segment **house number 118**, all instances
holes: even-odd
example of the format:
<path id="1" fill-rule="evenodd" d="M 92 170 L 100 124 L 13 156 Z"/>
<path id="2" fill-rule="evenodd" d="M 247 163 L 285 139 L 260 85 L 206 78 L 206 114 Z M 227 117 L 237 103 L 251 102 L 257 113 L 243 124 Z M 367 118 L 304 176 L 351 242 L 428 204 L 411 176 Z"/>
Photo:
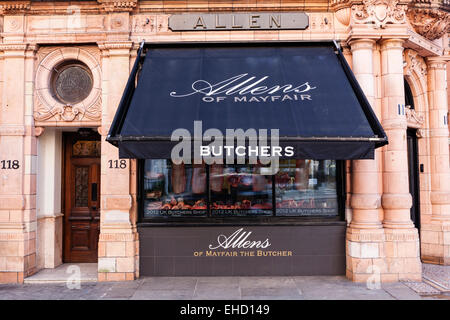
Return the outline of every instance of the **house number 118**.
<path id="1" fill-rule="evenodd" d="M 110 160 L 108 161 L 109 165 L 109 168 L 119 169 L 125 169 L 127 167 L 126 160 Z"/>
<path id="2" fill-rule="evenodd" d="M 2 160 L 0 161 L 1 167 L 1 169 L 15 169 L 13 170 L 19 169 L 20 165 L 18 160 Z"/>

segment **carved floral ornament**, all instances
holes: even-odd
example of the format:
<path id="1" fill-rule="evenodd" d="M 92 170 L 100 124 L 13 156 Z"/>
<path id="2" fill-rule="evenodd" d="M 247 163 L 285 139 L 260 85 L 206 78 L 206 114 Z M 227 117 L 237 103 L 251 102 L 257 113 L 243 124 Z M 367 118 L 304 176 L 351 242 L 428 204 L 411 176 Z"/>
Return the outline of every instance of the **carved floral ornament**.
<path id="1" fill-rule="evenodd" d="M 100 66 L 94 56 L 87 51 L 79 48 L 67 47 L 56 49 L 46 55 L 40 63 L 37 69 L 35 83 L 35 97 L 34 118 L 38 125 L 54 125 L 54 122 L 64 122 L 68 125 L 73 121 L 99 122 L 101 119 L 101 108 L 102 104 L 101 95 L 101 73 Z M 91 71 L 93 84 L 92 89 L 89 94 L 83 101 L 72 104 L 63 103 L 56 98 L 51 88 L 50 81 L 53 69 L 64 61 L 70 61 L 75 60 L 80 61 L 86 65 Z"/>
<path id="2" fill-rule="evenodd" d="M 406 49 L 404 52 L 404 57 L 406 64 L 404 68 L 405 75 L 412 76 L 414 72 L 420 77 L 425 77 L 427 74 L 427 66 L 423 58 L 415 51 L 410 49 Z"/>
<path id="3" fill-rule="evenodd" d="M 450 32 L 450 13 L 440 9 L 436 8 L 413 8 L 408 9 L 408 17 L 411 24 L 414 28 L 416 32 L 429 40 L 434 40 L 442 37 L 446 33 Z"/>

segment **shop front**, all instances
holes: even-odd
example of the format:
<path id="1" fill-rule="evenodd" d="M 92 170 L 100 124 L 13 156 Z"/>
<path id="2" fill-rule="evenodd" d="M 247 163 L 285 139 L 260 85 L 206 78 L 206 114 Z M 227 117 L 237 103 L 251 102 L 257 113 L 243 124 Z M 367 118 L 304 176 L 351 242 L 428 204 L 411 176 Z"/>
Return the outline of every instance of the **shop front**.
<path id="1" fill-rule="evenodd" d="M 149 275 L 310 275 L 345 274 L 352 282 L 421 280 L 422 263 L 449 264 L 450 179 L 448 129 L 449 37 L 449 1 L 427 1 L 341 0 L 290 1 L 205 0 L 191 1 L 116 0 L 79 1 L 23 0 L 0 1 L 0 282 L 23 282 L 39 270 L 56 268 L 64 263 L 95 263 L 99 281 L 126 281 Z"/>
<path id="2" fill-rule="evenodd" d="M 344 159 L 372 159 L 375 148 L 387 144 L 387 138 L 355 80 L 338 47 L 333 42 L 285 43 L 241 43 L 148 45 L 143 44 L 107 139 L 119 148 L 120 158 L 138 158 L 138 186 L 140 275 L 345 275 L 345 176 Z"/>

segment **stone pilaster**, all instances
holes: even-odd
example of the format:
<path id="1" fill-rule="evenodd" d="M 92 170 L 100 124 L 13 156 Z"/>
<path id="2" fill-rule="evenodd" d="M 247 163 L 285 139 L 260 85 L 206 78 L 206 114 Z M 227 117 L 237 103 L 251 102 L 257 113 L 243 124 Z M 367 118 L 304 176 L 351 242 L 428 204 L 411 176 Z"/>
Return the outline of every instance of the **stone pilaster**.
<path id="1" fill-rule="evenodd" d="M 109 42 L 98 45 L 102 51 L 103 78 L 102 85 L 104 100 L 103 108 L 102 125 L 99 131 L 102 135 L 101 168 L 101 225 L 99 243 L 98 277 L 99 281 L 114 281 L 135 280 L 138 268 L 138 259 L 136 259 L 137 241 L 137 234 L 130 216 L 132 205 L 132 196 L 130 190 L 130 160 L 118 159 L 118 149 L 105 141 L 106 136 L 118 106 L 128 79 L 130 70 L 130 50 L 132 46 L 131 42 L 126 41 L 122 42 Z M 116 161 L 120 161 L 118 168 L 110 165 L 110 161 Z"/>
<path id="2" fill-rule="evenodd" d="M 380 216 L 382 210 L 381 205 L 381 188 L 379 181 L 380 160 L 378 151 L 374 160 L 356 160 L 352 162 L 352 194 L 351 199 L 352 219 L 347 231 L 346 241 L 347 269 L 347 277 L 354 281 L 366 281 L 375 273 L 381 274 L 384 270 L 384 263 L 383 259 L 384 253 L 383 240 L 384 236 Z M 375 88 L 375 81 L 373 71 L 373 52 L 375 41 L 371 39 L 360 39 L 350 41 L 354 74 L 372 106 L 374 106 Z"/>
<path id="3" fill-rule="evenodd" d="M 449 57 L 443 57 L 427 58 L 428 74 L 428 90 L 429 112 L 429 127 L 431 174 L 431 192 L 430 196 L 432 207 L 431 223 L 422 225 L 421 233 L 422 237 L 422 259 L 427 262 L 450 265 L 450 183 L 449 150 L 448 142 L 449 136 L 449 116 L 445 76 L 446 72 L 446 61 Z"/>
<path id="4" fill-rule="evenodd" d="M 408 279 L 421 280 L 421 264 L 419 254 L 419 243 L 418 232 L 410 219 L 410 210 L 412 203 L 412 198 L 409 192 L 406 132 L 407 123 L 404 98 L 403 57 L 403 39 L 388 39 L 381 42 L 381 75 L 383 95 L 382 102 L 382 124 L 388 136 L 389 144 L 383 148 L 384 159 L 383 174 L 383 186 L 382 205 L 384 210 L 385 252 L 386 256 L 387 272 L 393 280 L 403 280 Z"/>
<path id="5" fill-rule="evenodd" d="M 34 135 L 32 112 L 32 101 L 33 47 L 20 43 L 14 44 L 0 44 L 0 51 L 2 55 L 2 88 L 0 126 L 0 262 L 0 282 L 23 282 L 24 278 L 35 272 L 36 268 L 36 143 Z"/>

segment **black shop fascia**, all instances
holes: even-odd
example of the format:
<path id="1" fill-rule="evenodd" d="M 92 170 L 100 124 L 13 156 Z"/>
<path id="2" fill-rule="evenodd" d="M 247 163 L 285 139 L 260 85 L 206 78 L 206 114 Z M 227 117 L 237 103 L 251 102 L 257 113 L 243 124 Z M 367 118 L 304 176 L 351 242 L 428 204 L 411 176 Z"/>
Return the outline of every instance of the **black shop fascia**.
<path id="1" fill-rule="evenodd" d="M 263 43 L 222 43 L 142 44 L 107 138 L 108 142 L 118 147 L 120 158 L 138 159 L 138 182 L 139 230 L 141 246 L 141 271 L 148 275 L 244 275 L 251 271 L 262 275 L 268 272 L 258 259 L 270 259 L 270 265 L 282 268 L 267 274 L 341 274 L 345 268 L 345 160 L 374 158 L 374 149 L 387 144 L 387 137 L 335 42 L 267 42 Z M 216 266 L 212 260 L 223 257 L 218 252 L 229 255 L 229 269 Z M 322 266 L 310 270 L 298 260 L 310 255 L 311 266 Z M 311 255 L 309 248 L 314 240 L 324 251 Z M 189 271 L 179 267 L 183 256 L 191 262 Z M 288 259 L 286 266 L 277 265 L 276 259 Z M 251 262 L 239 266 L 246 259 Z M 258 247 L 264 243 L 269 247 Z"/>

